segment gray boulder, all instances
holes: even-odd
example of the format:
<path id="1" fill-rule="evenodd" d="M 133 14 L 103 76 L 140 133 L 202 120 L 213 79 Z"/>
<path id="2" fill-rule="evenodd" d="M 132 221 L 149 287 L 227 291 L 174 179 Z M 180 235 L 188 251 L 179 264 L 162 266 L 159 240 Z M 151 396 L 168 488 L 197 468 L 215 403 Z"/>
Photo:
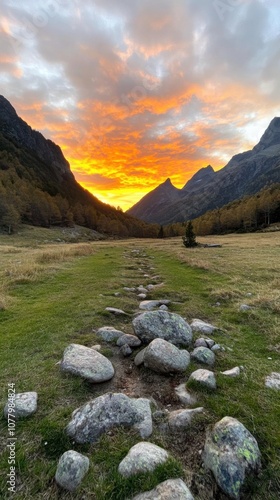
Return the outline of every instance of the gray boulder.
<path id="1" fill-rule="evenodd" d="M 215 374 L 211 371 L 204 369 L 198 369 L 191 374 L 189 378 L 189 381 L 194 381 L 202 386 L 212 390 L 216 389 L 216 381 Z"/>
<path id="2" fill-rule="evenodd" d="M 71 492 L 73 492 L 80 484 L 83 478 L 87 472 L 89 468 L 89 459 L 85 456 L 73 450 L 69 450 L 63 454 L 60 458 L 57 468 L 56 472 L 55 477 L 56 482 L 63 488 Z"/>
<path id="3" fill-rule="evenodd" d="M 109 326 L 105 326 L 100 328 L 97 330 L 97 335 L 101 337 L 104 341 L 109 342 L 111 342 L 118 339 L 120 337 L 124 335 L 124 332 L 121 331 L 114 328 L 114 327 Z"/>
<path id="4" fill-rule="evenodd" d="M 151 472 L 159 465 L 163 463 L 167 460 L 169 456 L 167 451 L 149 442 L 140 442 L 131 448 L 127 455 L 122 461 L 119 466 L 118 471 L 123 477 L 129 477 L 136 474 L 142 473 Z"/>
<path id="5" fill-rule="evenodd" d="M 227 416 L 214 425 L 213 429 L 207 436 L 203 454 L 204 464 L 206 468 L 211 470 L 220 488 L 232 499 L 239 499 L 242 486 L 245 480 L 250 473 L 259 471 L 261 464 L 261 456 L 258 445 L 256 440 L 243 424 L 236 419 Z"/>
<path id="6" fill-rule="evenodd" d="M 130 346 L 131 347 L 139 347 L 141 344 L 141 340 L 137 337 L 135 335 L 125 334 L 118 338 L 117 342 L 117 346 L 121 347 L 122 346 L 126 344 Z"/>
<path id="7" fill-rule="evenodd" d="M 120 393 L 107 393 L 87 403 L 73 412 L 71 420 L 66 429 L 67 434 L 78 443 L 96 443 L 101 435 L 111 429 L 118 426 L 132 427 L 138 431 L 143 439 L 149 437 L 152 433 L 152 418 L 149 400 L 144 398 L 134 399 Z"/>
<path id="8" fill-rule="evenodd" d="M 280 390 L 280 373 L 276 372 L 272 372 L 271 374 L 267 376 L 265 382 L 265 386 L 269 388 Z"/>
<path id="9" fill-rule="evenodd" d="M 189 489 L 184 482 L 180 479 L 170 479 L 161 483 L 155 488 L 148 492 L 142 493 L 132 498 L 132 500 L 195 500 L 191 493 Z"/>
<path id="10" fill-rule="evenodd" d="M 177 314 L 164 311 L 147 311 L 134 318 L 133 323 L 134 332 L 144 343 L 148 343 L 157 338 L 161 338 L 172 343 L 172 344 L 177 345 L 188 346 L 192 340 L 192 332 L 190 327 L 186 321 L 182 317 Z"/>
<path id="11" fill-rule="evenodd" d="M 191 359 L 200 363 L 206 364 L 212 367 L 215 363 L 215 354 L 209 348 L 205 347 L 198 347 L 194 349 L 194 350 L 191 354 Z"/>
<path id="12" fill-rule="evenodd" d="M 144 363 L 145 367 L 149 368 L 154 371 L 162 373 L 179 372 L 184 372 L 189 364 L 190 362 L 190 354 L 185 350 L 181 350 L 169 342 L 165 340 L 161 339 L 155 339 L 148 345 L 145 351 L 144 356 Z"/>
<path id="13" fill-rule="evenodd" d="M 80 376 L 92 383 L 97 383 L 104 382 L 111 379 L 114 375 L 114 368 L 111 362 L 104 356 L 96 350 L 77 344 L 71 344 L 64 350 L 63 359 L 60 365 L 61 370 Z"/>
<path id="14" fill-rule="evenodd" d="M 169 305 L 171 301 L 169 300 L 145 300 L 140 303 L 139 308 L 141 309 L 150 311 L 160 306 L 165 305 L 165 306 Z"/>
<path id="15" fill-rule="evenodd" d="M 36 412 L 37 408 L 37 402 L 38 396 L 37 392 L 28 392 L 24 393 L 20 393 L 16 394 L 14 399 L 6 403 L 4 410 L 4 415 L 7 419 L 9 414 L 16 419 L 20 418 L 24 418 L 30 416 Z"/>
<path id="16" fill-rule="evenodd" d="M 190 325 L 193 332 L 197 332 L 205 335 L 209 335 L 213 334 L 214 331 L 217 330 L 217 327 L 216 327 L 211 324 L 198 319 L 193 319 Z"/>

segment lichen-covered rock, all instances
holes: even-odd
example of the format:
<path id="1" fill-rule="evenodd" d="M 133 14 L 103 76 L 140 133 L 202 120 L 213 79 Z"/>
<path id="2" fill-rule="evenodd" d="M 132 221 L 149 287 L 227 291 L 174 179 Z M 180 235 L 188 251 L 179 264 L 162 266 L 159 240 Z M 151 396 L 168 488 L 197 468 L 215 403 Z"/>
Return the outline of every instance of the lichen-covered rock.
<path id="1" fill-rule="evenodd" d="M 107 358 L 97 351 L 82 345 L 75 344 L 71 344 L 64 350 L 63 359 L 60 365 L 61 370 L 80 376 L 90 382 L 95 383 L 104 382 L 111 379 L 114 375 L 114 368 L 111 362 Z"/>
<path id="2" fill-rule="evenodd" d="M 216 327 L 211 324 L 198 319 L 193 319 L 190 325 L 193 332 L 198 332 L 205 335 L 209 335 L 213 334 L 214 331 L 217 330 L 217 327 Z"/>
<path id="3" fill-rule="evenodd" d="M 161 483 L 155 488 L 151 491 L 139 494 L 131 500 L 195 500 L 189 489 L 184 482 L 180 479 L 170 479 Z"/>
<path id="4" fill-rule="evenodd" d="M 202 386 L 212 390 L 216 389 L 216 381 L 215 374 L 211 371 L 204 369 L 198 369 L 191 374 L 189 378 L 189 381 L 193 381 Z"/>
<path id="5" fill-rule="evenodd" d="M 142 473 L 151 472 L 159 465 L 163 463 L 168 459 L 168 455 L 167 451 L 163 449 L 158 446 L 148 442 L 140 442 L 131 448 L 126 456 L 119 465 L 118 472 L 124 477 L 129 477 L 136 474 Z"/>
<path id="6" fill-rule="evenodd" d="M 107 393 L 87 403 L 73 412 L 71 420 L 66 429 L 67 434 L 78 443 L 93 443 L 97 442 L 100 436 L 112 428 L 121 426 L 128 427 L 132 427 L 138 431 L 143 439 L 149 437 L 152 433 L 152 417 L 150 405 L 150 401 L 144 398 L 134 399 L 120 393 Z"/>
<path id="7" fill-rule="evenodd" d="M 159 310 L 157 311 L 147 311 L 134 318 L 133 323 L 134 332 L 144 343 L 148 343 L 157 338 L 160 338 L 170 342 L 175 345 L 188 346 L 192 340 L 192 332 L 190 327 L 186 321 L 182 317 L 177 314 Z"/>
<path id="8" fill-rule="evenodd" d="M 141 344 L 141 340 L 137 337 L 135 335 L 125 334 L 118 338 L 116 345 L 120 347 L 126 344 L 130 346 L 131 347 L 139 347 Z"/>
<path id="9" fill-rule="evenodd" d="M 11 414 L 15 419 L 28 417 L 35 413 L 37 409 L 37 402 L 38 396 L 37 392 L 27 392 L 23 393 L 17 393 L 12 401 L 8 401 L 5 406 L 4 410 L 4 414 L 5 418 L 8 418 L 8 414 Z"/>
<path id="10" fill-rule="evenodd" d="M 105 341 L 107 342 L 111 342 L 116 340 L 120 338 L 120 337 L 124 335 L 124 332 L 121 331 L 114 328 L 114 327 L 109 326 L 106 326 L 99 328 L 96 333 L 99 336 Z"/>
<path id="11" fill-rule="evenodd" d="M 280 390 L 280 373 L 276 372 L 272 372 L 271 374 L 266 377 L 265 384 L 266 387 L 278 390 Z"/>
<path id="12" fill-rule="evenodd" d="M 188 366 L 190 362 L 190 354 L 185 350 L 181 350 L 169 342 L 162 339 L 155 339 L 148 345 L 145 351 L 144 356 L 144 363 L 145 367 L 149 368 L 154 371 L 161 373 L 165 373 L 178 372 L 176 373 L 184 372 Z"/>
<path id="13" fill-rule="evenodd" d="M 220 488 L 232 499 L 239 499 L 242 486 L 248 474 L 259 471 L 261 464 L 261 456 L 257 442 L 251 433 L 247 430 L 245 426 L 236 419 L 227 416 L 214 425 L 213 429 L 207 436 L 203 454 L 203 460 L 206 468 L 211 470 Z"/>
<path id="14" fill-rule="evenodd" d="M 191 354 L 191 359 L 200 363 L 206 364 L 212 367 L 215 363 L 215 354 L 208 347 L 204 347 L 202 346 L 200 347 L 196 347 L 192 353 Z"/>
<path id="15" fill-rule="evenodd" d="M 69 450 L 63 454 L 60 458 L 57 468 L 56 472 L 55 477 L 56 482 L 63 488 L 71 492 L 77 489 L 89 468 L 89 459 L 85 456 L 73 450 Z"/>

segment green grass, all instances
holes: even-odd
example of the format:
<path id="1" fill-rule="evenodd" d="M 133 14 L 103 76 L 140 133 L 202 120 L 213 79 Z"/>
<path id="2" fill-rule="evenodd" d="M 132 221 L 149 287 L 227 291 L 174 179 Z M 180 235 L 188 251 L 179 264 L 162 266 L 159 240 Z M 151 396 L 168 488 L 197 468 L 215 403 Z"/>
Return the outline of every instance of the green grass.
<path id="1" fill-rule="evenodd" d="M 18 240 L 12 242 L 6 238 L 4 242 L 0 241 L 0 249 L 3 253 L 3 295 L 7 305 L 0 313 L 1 391 L 2 408 L 7 399 L 7 383 L 15 382 L 17 392 L 37 391 L 39 396 L 37 413 L 31 418 L 17 422 L 17 474 L 19 482 L 17 496 L 21 500 L 32 498 L 91 498 L 99 500 L 124 500 L 138 492 L 151 489 L 163 480 L 173 477 L 190 477 L 189 467 L 193 467 L 196 479 L 202 474 L 199 462 L 188 465 L 187 454 L 205 439 L 205 427 L 228 415 L 238 418 L 255 436 L 261 449 L 263 469 L 260 477 L 247 486 L 247 498 L 274 500 L 280 495 L 280 469 L 279 460 L 280 438 L 280 392 L 265 388 L 264 379 L 271 371 L 279 371 L 279 321 L 275 281 L 276 254 L 273 247 L 262 246 L 269 256 L 264 279 L 260 276 L 261 252 L 254 256 L 249 270 L 241 271 L 238 256 L 243 252 L 242 241 L 226 239 L 227 245 L 216 253 L 182 249 L 180 240 L 154 241 L 101 242 L 85 248 L 40 242 L 39 248 L 28 239 L 28 248 L 32 248 L 32 253 Z M 184 447 L 187 451 L 182 455 L 183 447 L 155 432 L 150 440 L 169 449 L 172 458 L 152 474 L 139 476 L 129 480 L 121 478 L 117 471 L 118 465 L 133 444 L 139 441 L 139 436 L 132 431 L 114 430 L 111 435 L 104 436 L 96 445 L 79 446 L 70 441 L 64 431 L 74 409 L 100 393 L 79 378 L 61 373 L 58 364 L 68 343 L 77 343 L 87 345 L 102 344 L 102 353 L 113 359 L 115 346 L 102 343 L 93 330 L 107 324 L 132 334 L 131 322 L 138 303 L 136 295 L 124 292 L 123 287 L 151 283 L 157 274 L 164 285 L 151 291 L 149 298 L 171 298 L 171 310 L 190 320 L 195 317 L 212 322 L 220 328 L 213 338 L 227 349 L 217 354 L 215 367 L 218 389 L 211 393 L 192 387 L 198 398 L 198 404 L 206 409 L 205 425 L 200 417 L 197 431 L 186 435 Z M 53 481 L 58 460 L 62 453 L 71 448 L 86 454 L 91 460 L 90 470 L 77 493 L 71 494 L 61 491 Z M 7 424 L 2 416 L 0 423 L 0 443 L 3 450 L 0 459 L 0 498 L 7 498 L 6 476 L 7 470 Z M 238 365 L 245 366 L 240 377 L 232 380 L 219 373 Z M 123 309 L 130 314 L 125 319 L 114 317 L 105 311 L 107 305 Z M 255 308 L 247 313 L 238 312 L 239 303 L 251 301 Z M 192 363 L 182 381 L 194 370 L 202 366 Z M 259 287 L 252 299 L 246 299 L 246 293 Z M 131 254 L 134 248 L 142 248 L 140 256 Z M 221 307 L 213 307 L 218 299 L 221 303 Z M 143 273 L 150 273 L 150 278 L 143 278 Z M 64 258 L 55 258 L 59 253 Z M 251 241 L 248 235 L 246 245 Z"/>

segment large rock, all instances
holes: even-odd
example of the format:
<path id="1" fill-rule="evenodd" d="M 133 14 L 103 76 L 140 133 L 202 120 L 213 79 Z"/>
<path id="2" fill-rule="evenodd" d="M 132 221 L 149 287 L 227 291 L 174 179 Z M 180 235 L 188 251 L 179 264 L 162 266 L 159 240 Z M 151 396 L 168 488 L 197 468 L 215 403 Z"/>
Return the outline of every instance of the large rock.
<path id="1" fill-rule="evenodd" d="M 56 472 L 55 477 L 56 482 L 63 488 L 69 491 L 74 491 L 80 484 L 84 476 L 87 472 L 89 468 L 89 459 L 85 456 L 73 450 L 69 450 L 63 454 L 60 458 L 57 468 Z"/>
<path id="2" fill-rule="evenodd" d="M 198 369 L 191 374 L 189 378 L 189 381 L 193 381 L 197 384 L 212 390 L 216 389 L 216 381 L 215 374 L 211 371 L 204 369 Z"/>
<path id="3" fill-rule="evenodd" d="M 155 488 L 148 492 L 142 493 L 132 498 L 132 500 L 195 500 L 191 493 L 189 489 L 184 482 L 180 479 L 170 479 L 161 483 Z"/>
<path id="4" fill-rule="evenodd" d="M 165 306 L 169 305 L 171 301 L 169 300 L 145 300 L 141 302 L 139 306 L 140 309 L 150 311 L 160 306 L 165 305 Z"/>
<path id="5" fill-rule="evenodd" d="M 193 319 L 190 325 L 193 332 L 197 332 L 205 335 L 209 335 L 213 334 L 214 331 L 217 330 L 217 327 L 216 327 L 211 324 L 198 319 Z"/>
<path id="6" fill-rule="evenodd" d="M 177 314 L 164 311 L 147 311 L 136 317 L 133 321 L 133 326 L 135 333 L 144 343 L 148 343 L 157 338 L 161 338 L 172 343 L 172 344 L 177 345 L 188 346 L 192 340 L 192 332 L 190 327 L 186 321 L 182 317 Z"/>
<path id="7" fill-rule="evenodd" d="M 24 393 L 20 393 L 16 394 L 14 398 L 6 403 L 4 410 L 4 415 L 7 419 L 9 413 L 12 418 L 18 419 L 19 418 L 24 418 L 30 416 L 36 412 L 37 408 L 37 402 L 38 396 L 36 392 L 28 392 Z"/>
<path id="8" fill-rule="evenodd" d="M 128 427 L 132 427 L 138 431 L 143 439 L 149 437 L 152 433 L 152 418 L 149 400 L 144 398 L 134 399 L 120 393 L 107 393 L 87 403 L 73 412 L 72 419 L 68 425 L 66 431 L 69 436 L 79 443 L 93 443 L 97 442 L 100 436 L 112 428 L 121 426 Z"/>
<path id="9" fill-rule="evenodd" d="M 215 354 L 209 348 L 200 346 L 202 347 L 196 347 L 192 353 L 191 352 L 191 357 L 194 361 L 212 366 L 215 364 Z"/>
<path id="10" fill-rule="evenodd" d="M 118 472 L 124 477 L 129 477 L 136 474 L 142 473 L 151 472 L 159 465 L 163 463 L 168 459 L 168 455 L 167 451 L 163 449 L 158 446 L 148 442 L 141 442 L 132 447 L 126 456 L 119 465 Z"/>
<path id="11" fill-rule="evenodd" d="M 124 332 L 121 331 L 114 328 L 114 327 L 109 326 L 105 326 L 100 328 L 97 330 L 97 335 L 101 337 L 104 341 L 109 342 L 111 342 L 118 339 L 119 338 L 124 335 Z"/>
<path id="12" fill-rule="evenodd" d="M 111 362 L 104 356 L 96 350 L 77 344 L 71 344 L 64 350 L 63 359 L 60 366 L 63 371 L 78 375 L 93 383 L 100 383 L 111 379 L 114 375 L 114 368 Z"/>
<path id="13" fill-rule="evenodd" d="M 184 372 L 188 366 L 190 362 L 190 354 L 185 350 L 181 350 L 169 342 L 162 339 L 155 339 L 148 345 L 145 351 L 144 356 L 144 366 L 154 371 L 162 373 L 179 372 Z"/>
<path id="14" fill-rule="evenodd" d="M 261 456 L 258 445 L 256 440 L 243 424 L 236 419 L 227 416 L 214 425 L 213 430 L 208 433 L 204 449 L 203 458 L 206 469 L 210 469 L 221 489 L 232 499 L 239 499 L 242 486 L 247 476 L 252 472 L 258 472 L 261 464 Z"/>

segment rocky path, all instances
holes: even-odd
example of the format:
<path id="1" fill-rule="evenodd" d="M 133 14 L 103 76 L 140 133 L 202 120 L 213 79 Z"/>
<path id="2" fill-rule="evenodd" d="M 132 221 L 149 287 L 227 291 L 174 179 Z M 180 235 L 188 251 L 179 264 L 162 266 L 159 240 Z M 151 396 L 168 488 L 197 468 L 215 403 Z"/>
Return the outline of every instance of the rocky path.
<path id="1" fill-rule="evenodd" d="M 185 319 L 169 310 L 172 306 L 172 298 L 155 299 L 152 294 L 162 286 L 161 277 L 155 274 L 153 260 L 143 249 L 125 250 L 124 258 L 126 265 L 122 292 L 115 292 L 115 296 L 132 296 L 136 304 L 135 313 L 132 317 L 125 310 L 116 308 L 109 304 L 106 310 L 109 315 L 107 324 L 95 332 L 98 343 L 90 347 L 73 344 L 66 346 L 60 366 L 61 370 L 83 378 L 90 383 L 88 403 L 75 410 L 65 432 L 77 443 L 96 443 L 103 433 L 117 426 L 132 427 L 139 435 L 139 443 L 134 446 L 119 465 L 119 474 L 126 478 L 141 472 L 153 471 L 156 466 L 163 463 L 171 456 L 178 458 L 184 467 L 186 477 L 161 483 L 154 491 L 137 495 L 134 500 L 157 499 L 215 499 L 240 498 L 243 483 L 247 476 L 259 471 L 261 459 L 257 442 L 242 423 L 228 415 L 213 426 L 209 427 L 210 418 L 206 408 L 200 407 L 199 390 L 206 390 L 210 393 L 216 391 L 215 361 L 223 347 L 215 343 L 215 326 L 195 318 L 189 326 Z M 55 481 L 65 490 L 76 491 L 89 467 L 89 458 L 70 449 L 59 460 Z M 26 393 L 16 397 L 16 411 L 18 417 L 27 416 L 37 411 L 37 393 Z M 225 377 L 239 377 L 243 367 L 230 367 L 223 373 Z M 191 361 L 198 367 L 187 377 L 185 373 Z M 153 439 L 155 435 L 160 436 L 163 447 L 154 446 Z M 100 352 L 110 348 L 110 359 Z M 280 374 L 274 374 L 274 380 L 279 380 Z M 9 411 L 7 405 L 5 415 Z"/>

